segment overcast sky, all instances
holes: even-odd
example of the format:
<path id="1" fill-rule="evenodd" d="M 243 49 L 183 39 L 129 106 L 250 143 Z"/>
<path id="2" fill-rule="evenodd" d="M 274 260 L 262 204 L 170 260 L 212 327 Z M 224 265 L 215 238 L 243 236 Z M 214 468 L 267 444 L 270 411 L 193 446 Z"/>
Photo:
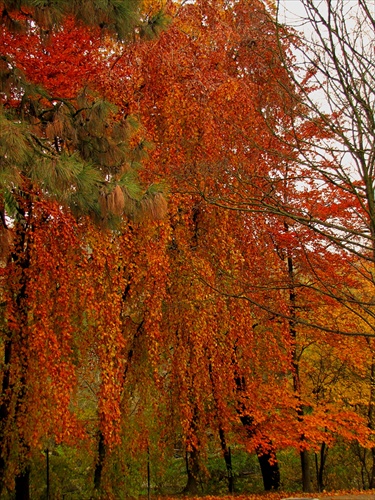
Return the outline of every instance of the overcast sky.
<path id="1" fill-rule="evenodd" d="M 301 20 L 301 16 L 304 17 L 304 9 L 301 0 L 278 0 L 280 7 L 280 20 L 285 22 L 294 24 Z M 367 5 L 371 7 L 374 15 L 375 15 L 375 0 L 367 0 Z M 344 0 L 351 7 L 358 3 L 358 0 Z M 326 3 L 326 0 L 315 0 L 317 5 Z"/>
<path id="2" fill-rule="evenodd" d="M 298 17 L 303 16 L 304 12 L 304 9 L 302 5 L 300 0 L 279 0 L 280 9 L 279 12 L 281 21 L 284 21 L 289 24 L 292 21 L 298 20 Z"/>

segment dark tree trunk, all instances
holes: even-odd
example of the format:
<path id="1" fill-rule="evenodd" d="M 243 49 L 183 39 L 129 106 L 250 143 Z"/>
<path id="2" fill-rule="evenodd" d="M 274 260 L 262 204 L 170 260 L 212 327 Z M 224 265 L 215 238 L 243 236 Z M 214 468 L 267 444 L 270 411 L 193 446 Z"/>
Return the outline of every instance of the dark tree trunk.
<path id="1" fill-rule="evenodd" d="M 49 453 L 49 449 L 47 448 L 45 452 L 46 454 L 46 500 L 50 500 L 50 468 Z"/>
<path id="2" fill-rule="evenodd" d="M 311 477 L 310 464 L 310 458 L 309 454 L 307 450 L 301 450 L 300 453 L 301 466 L 302 474 L 302 486 L 303 492 L 312 492 L 313 488 L 312 487 Z"/>
<path id="3" fill-rule="evenodd" d="M 198 452 L 195 448 L 191 451 L 186 453 L 186 463 L 187 479 L 187 483 L 185 487 L 182 492 L 184 494 L 194 495 L 198 494 L 198 486 L 199 464 Z"/>
<path id="4" fill-rule="evenodd" d="M 96 492 L 99 492 L 101 488 L 103 471 L 106 455 L 106 447 L 103 433 L 99 429 L 98 436 L 98 454 L 97 461 L 95 465 L 94 478 L 94 488 Z M 132 345 L 128 352 L 127 357 L 127 361 L 124 373 L 124 384 L 126 379 L 130 366 L 133 356 L 136 342 L 143 330 L 143 319 L 139 325 L 138 325 L 132 341 Z M 125 301 L 130 288 L 131 287 L 127 287 L 124 291 L 122 297 L 124 301 Z"/>
<path id="5" fill-rule="evenodd" d="M 234 480 L 232 464 L 231 455 L 231 451 L 229 447 L 227 447 L 224 430 L 221 428 L 219 428 L 219 434 L 221 446 L 223 453 L 223 455 L 227 470 L 228 485 L 228 489 L 229 493 L 234 493 Z"/>
<path id="6" fill-rule="evenodd" d="M 301 402 L 301 384 L 299 366 L 299 360 L 297 355 L 296 346 L 297 341 L 296 318 L 297 305 L 296 302 L 297 298 L 296 294 L 294 278 L 294 266 L 292 257 L 288 256 L 287 260 L 289 281 L 290 321 L 289 320 L 290 335 L 293 342 L 292 347 L 292 357 L 293 383 L 294 391 L 300 404 L 297 410 L 297 417 L 299 422 L 303 422 L 304 414 L 304 408 Z M 313 488 L 312 487 L 310 465 L 310 459 L 308 450 L 302 448 L 306 440 L 303 432 L 300 437 L 301 446 L 300 457 L 302 480 L 302 488 L 303 492 L 312 492 Z M 288 231 L 288 225 L 284 223 L 285 230 Z"/>
<path id="7" fill-rule="evenodd" d="M 9 429 L 13 428 L 19 414 L 22 410 L 27 384 L 28 358 L 28 336 L 26 332 L 28 323 L 28 314 L 27 291 L 29 284 L 27 271 L 30 266 L 30 249 L 32 242 L 32 205 L 29 199 L 27 220 L 22 223 L 18 223 L 15 239 L 14 249 L 9 258 L 9 264 L 12 264 L 20 271 L 16 282 L 9 284 L 13 288 L 13 297 L 16 314 L 16 328 L 5 328 L 4 352 L 4 363 L 2 385 L 2 402 L 0 408 L 0 496 L 5 488 L 4 479 L 10 454 L 13 447 L 19 450 L 19 466 L 24 468 L 15 479 L 15 499 L 29 499 L 29 484 L 30 470 L 28 464 L 21 459 L 29 449 L 19 430 L 12 435 L 12 440 L 9 440 Z M 18 363 L 20 372 L 20 378 L 15 383 L 11 379 L 11 366 Z M 14 350 L 16 345 L 23 348 L 18 349 L 22 354 L 15 357 Z M 20 213 L 24 218 L 26 212 L 20 209 Z M 13 415 L 10 409 L 13 407 Z"/>
<path id="8" fill-rule="evenodd" d="M 213 370 L 211 361 L 210 359 L 209 367 L 209 371 L 213 394 L 214 399 L 216 407 L 216 414 L 219 426 L 219 435 L 221 448 L 223 453 L 223 457 L 226 465 L 228 482 L 228 489 L 229 493 L 234 493 L 234 481 L 230 449 L 227 445 L 223 425 L 222 417 L 219 412 L 218 408 L 220 407 L 218 398 L 216 384 L 213 374 Z"/>
<path id="9" fill-rule="evenodd" d="M 363 447 L 358 443 L 353 443 L 353 451 L 356 457 L 358 458 L 360 466 L 360 472 L 362 484 L 360 489 L 367 490 L 369 479 L 369 473 L 367 465 L 367 457 L 369 450 Z M 318 456 L 315 452 L 316 472 L 318 478 Z"/>
<path id="10" fill-rule="evenodd" d="M 150 457 L 150 449 L 148 445 L 147 450 L 147 489 L 148 495 L 147 493 L 148 500 L 150 500 L 151 496 L 151 476 Z"/>
<path id="11" fill-rule="evenodd" d="M 372 465 L 371 469 L 369 481 L 369 489 L 374 489 L 375 487 L 375 447 L 371 448 Z"/>
<path id="12" fill-rule="evenodd" d="M 12 349 L 12 343 L 10 339 L 5 342 L 4 353 L 4 364 L 2 386 L 2 403 L 0 407 L 0 498 L 4 488 L 3 480 L 5 476 L 7 460 L 9 453 L 9 446 L 6 439 L 6 426 L 8 418 L 10 402 L 10 396 L 9 392 L 10 384 L 10 365 Z"/>
<path id="13" fill-rule="evenodd" d="M 278 490 L 280 486 L 280 474 L 278 462 L 277 462 L 275 453 L 274 448 L 270 440 L 267 444 L 271 451 L 264 451 L 258 447 L 256 451 L 260 467 L 265 491 Z"/>
<path id="14" fill-rule="evenodd" d="M 197 405 L 194 401 L 194 396 L 192 392 L 190 399 L 193 408 L 193 412 L 190 424 L 189 432 L 187 437 L 185 446 L 186 448 L 186 461 L 187 483 L 182 492 L 184 494 L 198 494 L 198 481 L 200 470 L 200 442 L 198 433 L 199 421 L 199 410 Z M 194 380 L 192 380 L 191 388 L 194 388 Z"/>
<path id="15" fill-rule="evenodd" d="M 264 437 L 264 447 L 257 446 L 256 451 L 261 471 L 265 491 L 278 490 L 280 487 L 280 476 L 279 465 L 276 456 L 276 452 L 272 442 L 268 438 Z M 241 415 L 240 419 L 246 430 L 249 438 L 252 438 L 255 432 L 254 421 L 252 417 L 248 415 Z"/>
<path id="16" fill-rule="evenodd" d="M 262 440 L 263 446 L 257 446 L 256 451 L 261 471 L 265 491 L 276 490 L 280 489 L 280 476 L 279 465 L 276 456 L 276 451 L 272 441 L 267 438 L 266 436 L 262 435 Z M 247 434 L 250 439 L 254 436 L 257 430 L 254 422 L 254 418 L 249 414 L 242 396 L 246 393 L 246 382 L 244 377 L 238 375 L 237 368 L 237 364 L 234 357 L 233 362 L 235 369 L 235 380 L 238 396 L 237 412 L 239 416 L 241 423 L 245 427 Z"/>
<path id="17" fill-rule="evenodd" d="M 103 469 L 104 465 L 106 451 L 103 433 L 99 430 L 98 451 L 98 458 L 95 466 L 94 479 L 94 487 L 96 491 L 99 491 L 101 486 L 102 474 Z"/>
<path id="18" fill-rule="evenodd" d="M 318 459 L 317 454 L 315 454 L 316 460 L 316 469 L 317 483 L 318 491 L 321 492 L 324 490 L 324 469 L 326 461 L 328 451 L 328 447 L 327 447 L 325 442 L 323 442 L 320 449 L 320 460 L 318 465 Z"/>
<path id="19" fill-rule="evenodd" d="M 18 475 L 15 480 L 15 500 L 30 500 L 30 467 L 28 467 Z"/>

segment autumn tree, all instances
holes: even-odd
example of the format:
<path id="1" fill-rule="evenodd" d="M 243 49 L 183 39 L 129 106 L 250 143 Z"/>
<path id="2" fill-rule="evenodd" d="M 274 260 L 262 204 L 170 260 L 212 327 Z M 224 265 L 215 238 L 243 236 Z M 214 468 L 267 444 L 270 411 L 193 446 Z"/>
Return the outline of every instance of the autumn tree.
<path id="1" fill-rule="evenodd" d="M 290 68 L 289 77 L 275 76 L 278 81 L 278 96 L 284 96 L 278 113 L 263 103 L 258 103 L 258 110 L 275 141 L 262 145 L 261 135 L 255 136 L 245 128 L 241 128 L 243 142 L 252 146 L 252 151 L 262 151 L 267 158 L 268 170 L 257 176 L 243 164 L 230 163 L 227 178 L 218 169 L 215 188 L 219 183 L 226 188 L 221 191 L 203 186 L 201 192 L 205 199 L 223 208 L 242 211 L 252 216 L 263 213 L 270 226 L 279 228 L 277 232 L 270 228 L 270 234 L 276 243 L 275 250 L 282 254 L 289 274 L 289 308 L 278 309 L 273 302 L 269 307 L 277 317 L 289 318 L 291 336 L 295 337 L 298 329 L 309 326 L 322 331 L 347 335 L 372 335 L 372 305 L 360 290 L 364 279 L 373 284 L 372 270 L 365 263 L 373 260 L 372 200 L 373 138 L 373 104 L 372 81 L 373 53 L 371 41 L 374 19 L 365 2 L 361 2 L 348 13 L 349 5 L 344 2 L 318 4 L 307 1 L 305 5 L 309 22 L 316 36 L 310 43 L 280 24 L 276 25 L 278 44 L 269 45 L 269 52 L 283 60 L 285 68 Z M 343 304 L 359 318 L 356 323 L 322 322 L 295 312 L 296 296 L 304 293 L 303 288 L 317 300 L 336 301 Z M 315 247 L 314 251 L 329 259 L 336 269 L 320 266 L 311 250 Z M 292 64 L 291 44 L 303 53 Z M 322 89 L 326 105 L 322 107 L 322 99 L 315 93 L 315 89 Z M 338 270 L 343 262 L 347 270 L 344 279 Z M 262 54 L 259 45 L 253 44 L 253 53 Z M 247 290 L 242 296 L 246 300 L 254 300 Z M 304 273 L 297 271 L 304 261 Z M 351 12 L 353 26 L 348 25 Z M 298 368 L 294 362 L 294 374 Z"/>
<path id="2" fill-rule="evenodd" d="M 344 255 L 351 259 L 351 265 L 359 280 L 364 279 L 372 283 L 372 275 L 366 262 L 373 261 L 372 199 L 373 141 L 372 113 L 373 107 L 372 77 L 373 55 L 371 34 L 374 20 L 365 2 L 360 1 L 349 6 L 346 2 L 321 2 L 317 4 L 306 0 L 304 4 L 306 12 L 305 20 L 312 31 L 311 42 L 301 34 L 286 32 L 283 25 L 278 24 L 278 33 L 281 47 L 285 40 L 295 40 L 296 58 L 290 73 L 293 83 L 291 95 L 294 104 L 290 111 L 290 122 L 288 127 L 279 131 L 273 128 L 275 134 L 295 151 L 296 155 L 289 164 L 288 183 L 299 183 L 300 203 L 297 207 L 296 198 L 286 199 L 279 195 L 285 175 L 277 175 L 269 179 L 270 190 L 258 206 L 279 215 L 288 216 L 296 228 L 303 226 L 328 246 L 334 248 L 332 255 Z M 349 293 L 340 295 L 333 284 L 326 283 L 326 293 L 343 301 L 350 307 L 351 303 L 362 309 L 364 317 L 372 314 L 369 302 L 357 300 Z M 249 198 L 249 207 L 253 201 Z"/>
<path id="3" fill-rule="evenodd" d="M 23 220 L 14 222 L 15 242 L 12 246 L 10 263 L 2 269 L 3 305 L 4 324 L 3 328 L 2 353 L 5 362 L 1 380 L 3 389 L 1 402 L 2 448 L 1 462 L 2 472 L 2 486 L 12 487 L 15 481 L 17 495 L 28 496 L 29 464 L 29 453 L 31 448 L 46 442 L 52 437 L 59 441 L 64 440 L 68 441 L 83 435 L 83 429 L 75 417 L 69 403 L 76 383 L 74 364 L 79 339 L 76 329 L 84 314 L 80 305 L 85 302 L 85 286 L 76 270 L 85 267 L 85 256 L 81 251 L 81 242 L 69 217 L 61 211 L 57 205 L 35 201 L 28 209 Z"/>
<path id="4" fill-rule="evenodd" d="M 199 318 L 189 317 L 194 303 L 204 302 L 199 297 L 205 292 L 197 280 L 203 275 L 211 286 L 213 276 L 218 275 L 235 264 L 231 259 L 231 247 L 237 246 L 249 256 L 248 273 L 262 280 L 254 263 L 267 267 L 260 258 L 250 265 L 262 245 L 273 248 L 263 221 L 249 222 L 240 217 L 229 218 L 221 240 L 217 239 L 210 247 L 206 241 L 211 231 L 215 231 L 225 217 L 221 212 L 212 212 L 216 225 L 209 221 L 210 212 L 202 198 L 219 191 L 221 186 L 238 186 L 235 174 L 237 165 L 245 165 L 254 176 L 261 179 L 261 171 L 272 169 L 279 155 L 265 156 L 264 150 L 283 150 L 283 143 L 275 138 L 265 123 L 260 111 L 264 105 L 269 111 L 269 115 L 281 116 L 284 111 L 284 100 L 288 95 L 281 92 L 277 82 L 285 73 L 281 64 L 276 62 L 277 44 L 274 27 L 263 4 L 258 2 L 248 6 L 238 2 L 230 8 L 219 3 L 208 3 L 174 6 L 169 14 L 175 19 L 172 27 L 156 41 L 146 46 L 134 44 L 127 51 L 114 54 L 110 73 L 105 74 L 100 87 L 101 91 L 115 96 L 115 101 L 130 112 L 137 110 L 148 133 L 155 146 L 146 171 L 142 175 L 154 175 L 166 178 L 171 187 L 170 215 L 173 229 L 171 255 L 176 271 L 176 280 L 186 279 L 191 285 L 173 293 L 177 304 L 181 304 L 181 294 L 191 292 L 183 328 L 186 338 L 174 348 L 175 362 L 188 367 L 191 363 L 177 358 L 183 346 L 201 345 L 193 338 L 205 328 L 208 342 L 214 333 L 204 318 L 214 314 L 214 309 L 199 307 L 203 327 L 193 326 Z M 233 382 L 231 399 L 238 399 L 232 359 L 227 366 Z M 249 440 L 253 438 L 252 417 L 248 408 L 246 424 Z M 198 382 L 192 379 L 189 398 L 194 400 Z M 250 237 L 250 229 L 258 224 L 263 229 Z M 183 421 L 197 422 L 194 409 L 190 408 L 190 418 Z M 244 142 L 244 130 L 252 134 L 252 141 Z M 205 371 L 206 384 L 214 374 Z M 179 328 L 168 327 L 174 337 Z M 243 410 L 238 403 L 237 421 Z M 185 377 L 192 378 L 194 374 L 183 371 Z M 261 237 L 262 244 L 254 242 L 257 235 Z M 272 249 L 269 259 L 278 258 Z M 276 479 L 271 481 L 271 487 L 278 487 Z M 185 268 L 188 262 L 194 263 L 194 268 Z M 261 304 L 264 299 L 260 292 L 257 299 Z M 219 302 L 216 290 L 212 301 Z M 254 254 L 245 251 L 246 246 L 254 250 Z M 202 360 L 208 358 L 203 348 Z M 253 386 L 249 374 L 248 387 Z M 189 436 L 195 428 L 185 431 Z M 196 265 L 198 248 L 201 253 Z M 202 415 L 203 427 L 207 417 Z M 193 377 L 204 375 L 202 371 Z"/>
<path id="5" fill-rule="evenodd" d="M 282 210 L 289 213 L 296 223 L 305 225 L 336 247 L 335 252 L 344 252 L 350 261 L 352 269 L 351 276 L 356 275 L 358 286 L 349 285 L 344 289 L 338 289 L 334 283 L 328 284 L 324 276 L 320 277 L 321 289 L 342 303 L 358 317 L 357 321 L 348 333 L 369 335 L 367 342 L 371 346 L 374 325 L 372 312 L 374 245 L 374 190 L 373 181 L 374 159 L 374 53 L 373 46 L 374 14 L 366 2 L 360 0 L 349 5 L 347 2 L 314 2 L 307 0 L 302 2 L 305 10 L 303 20 L 311 34 L 306 36 L 297 32 L 295 47 L 296 58 L 292 76 L 295 86 L 295 99 L 303 108 L 302 125 L 292 116 L 289 143 L 294 142 L 299 156 L 295 171 L 299 170 L 306 180 L 305 188 L 310 198 L 301 211 L 289 206 L 283 206 Z M 368 412 L 368 425 L 371 430 L 374 426 L 372 412 Z M 273 199 L 272 204 L 279 209 L 281 205 Z M 280 40 L 284 38 L 280 28 Z M 373 368 L 369 368 L 369 374 L 373 373 Z"/>
<path id="6" fill-rule="evenodd" d="M 101 82 L 126 110 L 139 112 L 155 148 L 144 174 L 167 178 L 171 188 L 170 216 L 172 223 L 171 259 L 176 270 L 176 279 L 187 280 L 182 290 L 171 287 L 177 300 L 175 314 L 182 314 L 178 305 L 189 302 L 181 328 L 186 336 L 172 351 L 179 365 L 180 387 L 185 387 L 184 377 L 190 379 L 184 401 L 192 401 L 185 422 L 195 423 L 185 431 L 189 441 L 198 421 L 194 407 L 197 396 L 194 388 L 208 383 L 195 378 L 204 376 L 214 391 L 212 364 L 201 346 L 201 359 L 207 359 L 210 370 L 194 375 L 183 367 L 190 366 L 196 357 L 186 352 L 178 354 L 185 345 L 191 345 L 196 332 L 204 330 L 210 339 L 215 334 L 203 319 L 213 317 L 208 305 L 203 309 L 204 297 L 209 297 L 221 311 L 217 294 L 253 305 L 253 325 L 262 317 L 261 328 L 282 338 L 290 373 L 294 380 L 294 396 L 289 392 L 288 411 L 302 405 L 298 379 L 298 363 L 299 335 L 304 338 L 306 327 L 310 332 L 349 332 L 352 323 L 337 325 L 337 317 L 315 315 L 324 302 L 332 306 L 337 296 L 345 297 L 359 284 L 354 277 L 347 281 L 341 278 L 355 264 L 342 253 L 331 251 L 332 232 L 329 238 L 311 216 L 304 218 L 306 207 L 314 208 L 329 229 L 339 222 L 353 221 L 353 198 L 349 192 L 338 193 L 333 183 L 322 188 L 323 176 L 313 176 L 298 162 L 300 155 L 296 140 L 332 139 L 332 134 L 306 115 L 306 108 L 287 69 L 292 67 L 291 46 L 295 39 L 290 31 L 274 23 L 271 7 L 258 2 L 248 6 L 239 1 L 229 7 L 220 3 L 202 2 L 198 4 L 171 7 L 170 15 L 175 19 L 171 28 L 156 41 L 147 46 L 134 44 L 127 51 L 114 54 L 110 71 Z M 303 453 L 308 447 L 301 440 L 304 430 L 321 425 L 321 419 L 294 415 L 293 443 Z M 227 220 L 222 211 L 210 212 L 206 202 L 219 208 L 243 213 L 242 218 L 230 217 L 219 242 L 210 244 L 209 235 Z M 233 246 L 245 257 L 246 264 L 238 269 L 224 249 Z M 203 326 L 197 327 L 198 318 L 190 315 L 196 306 Z M 202 434 L 192 442 L 203 449 Z M 233 365 L 222 363 L 234 379 Z M 175 336 L 179 328 L 168 327 L 168 334 Z M 200 289 L 202 279 L 209 290 L 206 295 Z M 228 400 L 236 400 L 234 386 Z M 252 372 L 246 381 L 250 387 L 254 376 Z M 208 416 L 201 413 L 203 428 Z M 205 239 L 206 249 L 200 248 L 201 239 Z M 325 410 L 317 407 L 317 415 L 323 415 Z M 217 223 L 209 223 L 209 213 Z M 338 267 L 332 272 L 332 261 Z M 186 263 L 194 263 L 190 270 Z"/>
<path id="7" fill-rule="evenodd" d="M 144 154 L 134 135 L 136 123 L 85 87 L 90 70 L 106 37 L 115 36 L 123 41 L 141 23 L 137 3 L 109 2 L 104 10 L 101 3 L 81 3 L 59 2 L 53 7 L 26 2 L 16 6 L 11 2 L 2 2 L 1 74 L 1 218 L 3 240 L 11 240 L 9 250 L 3 257 L 2 281 L 4 285 L 2 352 L 4 359 L 1 406 L 1 488 L 16 486 L 16 498 L 29 498 L 29 452 L 31 447 L 41 444 L 47 434 L 61 440 L 71 435 L 82 436 L 69 421 L 67 410 L 76 380 L 74 365 L 80 366 L 95 322 L 99 331 L 106 327 L 103 307 L 97 317 L 87 304 L 92 284 L 86 281 L 95 262 L 98 272 L 106 273 L 105 261 L 114 256 L 93 259 L 87 237 L 85 214 L 101 227 L 119 223 L 124 213 L 135 220 L 150 210 L 157 219 L 166 204 L 157 187 L 145 194 L 140 188 L 134 167 Z M 116 368 L 107 357 L 115 356 L 107 345 L 97 352 L 102 370 L 100 421 L 106 442 L 116 442 L 115 432 L 109 423 L 118 421 L 118 411 L 109 419 L 105 418 L 109 407 L 115 408 L 118 396 L 108 397 Z M 116 314 L 112 330 L 102 338 L 121 346 L 119 325 L 121 316 L 112 297 L 105 292 L 102 297 L 113 305 L 108 313 Z M 80 279 L 80 287 L 86 282 L 88 296 L 71 293 L 67 299 L 69 273 Z M 38 403 L 49 389 L 51 395 L 47 397 L 42 420 Z M 72 328 L 80 332 L 82 345 L 76 348 Z M 60 68 L 67 56 L 72 63 L 69 74 Z M 88 63 L 88 54 L 95 51 L 95 57 Z M 49 291 L 42 306 L 43 289 Z M 54 417 L 61 412 L 62 418 L 58 423 Z M 86 303 L 86 311 L 76 311 Z M 75 358 L 79 348 L 83 357 Z M 43 430 L 36 421 L 46 423 Z M 51 265 L 59 271 L 50 273 Z M 39 327 L 42 334 L 34 334 Z M 105 372 L 112 367 L 109 377 Z"/>

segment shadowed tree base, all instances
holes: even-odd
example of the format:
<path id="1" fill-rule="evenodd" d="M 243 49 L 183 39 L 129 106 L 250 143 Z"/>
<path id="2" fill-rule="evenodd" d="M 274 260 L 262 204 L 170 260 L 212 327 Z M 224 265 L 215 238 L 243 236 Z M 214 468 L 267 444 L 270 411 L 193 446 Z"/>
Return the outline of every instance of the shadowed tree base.
<path id="1" fill-rule="evenodd" d="M 24 471 L 16 477 L 15 484 L 15 500 L 30 500 L 30 469 L 28 466 L 25 471 Z"/>

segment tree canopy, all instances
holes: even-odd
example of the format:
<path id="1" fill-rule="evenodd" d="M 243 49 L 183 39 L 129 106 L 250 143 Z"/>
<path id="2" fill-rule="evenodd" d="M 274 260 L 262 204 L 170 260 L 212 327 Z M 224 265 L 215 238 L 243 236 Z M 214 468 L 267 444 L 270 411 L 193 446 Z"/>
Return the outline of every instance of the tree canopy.
<path id="1" fill-rule="evenodd" d="M 328 4 L 327 16 L 310 0 L 303 0 L 316 37 L 310 46 L 295 30 L 280 23 L 275 4 L 258 0 L 171 2 L 100 1 L 2 2 L 0 53 L 1 372 L 0 425 L 0 495 L 15 490 L 16 498 L 30 498 L 30 478 L 44 449 L 88 450 L 91 494 L 104 498 L 123 498 L 134 474 L 129 463 L 158 463 L 177 454 L 186 457 L 186 493 L 196 493 L 213 449 L 222 456 L 231 492 L 234 486 L 231 447 L 256 455 L 264 489 L 277 490 L 283 485 L 279 454 L 294 449 L 301 462 L 301 489 L 324 489 L 327 452 L 344 443 L 358 454 L 364 488 L 375 485 L 373 306 L 373 170 L 371 69 L 374 54 L 366 34 L 374 21 L 365 3 L 359 0 L 358 23 L 348 39 L 344 3 Z M 324 91 L 330 110 L 322 109 L 314 97 L 317 87 Z M 306 53 L 303 69 L 295 51 Z M 315 454 L 315 480 L 310 459 Z"/>

